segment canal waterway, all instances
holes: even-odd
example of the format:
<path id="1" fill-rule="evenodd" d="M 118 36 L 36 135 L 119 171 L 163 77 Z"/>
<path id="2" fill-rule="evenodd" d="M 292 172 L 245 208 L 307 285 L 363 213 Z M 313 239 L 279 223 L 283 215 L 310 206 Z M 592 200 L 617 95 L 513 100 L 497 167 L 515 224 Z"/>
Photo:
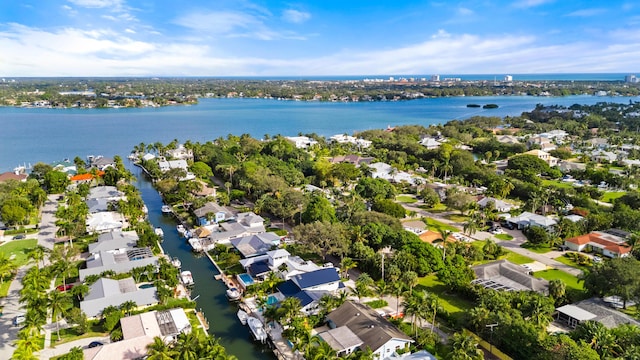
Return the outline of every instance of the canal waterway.
<path id="1" fill-rule="evenodd" d="M 163 215 L 161 211 L 163 201 L 158 192 L 154 189 L 151 180 L 137 167 L 132 165 L 128 168 L 133 172 L 137 179 L 135 184 L 140 191 L 142 198 L 148 209 L 149 221 L 156 227 L 161 227 L 164 232 L 163 250 L 170 256 L 179 258 L 182 264 L 182 269 L 191 271 L 195 282 L 195 286 L 191 296 L 196 299 L 197 309 L 203 311 L 209 323 L 209 332 L 218 338 L 229 354 L 235 355 L 239 360 L 250 359 L 275 359 L 273 352 L 269 349 L 252 341 L 248 328 L 240 323 L 236 316 L 237 305 L 229 302 L 226 297 L 226 286 L 220 281 L 213 279 L 218 271 L 206 256 L 195 256 L 186 240 L 180 237 L 176 229 L 177 221 L 173 216 Z"/>

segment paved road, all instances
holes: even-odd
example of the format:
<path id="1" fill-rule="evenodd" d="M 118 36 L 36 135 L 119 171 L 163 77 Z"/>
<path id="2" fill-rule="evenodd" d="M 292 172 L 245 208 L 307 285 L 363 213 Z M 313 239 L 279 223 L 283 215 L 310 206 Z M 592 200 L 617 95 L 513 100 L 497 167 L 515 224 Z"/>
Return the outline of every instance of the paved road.
<path id="1" fill-rule="evenodd" d="M 14 343 L 17 338 L 17 333 L 20 328 L 13 326 L 12 322 L 17 315 L 24 314 L 25 310 L 21 308 L 21 304 L 19 303 L 20 291 L 22 288 L 22 279 L 28 268 L 27 267 L 23 267 L 18 270 L 16 278 L 11 283 L 7 297 L 0 299 L 1 303 L 4 305 L 3 314 L 0 318 L 0 359 L 10 359 L 15 349 Z"/>
<path id="2" fill-rule="evenodd" d="M 57 356 L 68 353 L 72 348 L 77 346 L 85 349 L 93 341 L 103 342 L 103 344 L 110 343 L 110 339 L 107 335 L 107 337 L 93 337 L 77 340 L 70 342 L 62 344 L 43 350 L 39 352 L 39 356 L 41 360 L 47 360 L 52 357 Z"/>
<path id="3" fill-rule="evenodd" d="M 40 231 L 38 234 L 38 244 L 43 246 L 51 250 L 53 250 L 55 238 L 55 234 L 57 230 L 55 214 L 58 205 L 57 200 L 59 194 L 49 195 L 42 209 L 41 214 Z"/>

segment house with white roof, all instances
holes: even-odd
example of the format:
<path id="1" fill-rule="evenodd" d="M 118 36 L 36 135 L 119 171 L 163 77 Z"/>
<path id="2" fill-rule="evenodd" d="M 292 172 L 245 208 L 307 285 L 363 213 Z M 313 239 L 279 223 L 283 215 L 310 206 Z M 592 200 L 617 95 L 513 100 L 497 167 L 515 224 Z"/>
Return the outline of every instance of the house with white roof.
<path id="1" fill-rule="evenodd" d="M 358 146 L 362 148 L 368 148 L 372 143 L 372 141 L 367 140 L 360 138 L 358 138 L 344 134 L 337 134 L 332 136 L 331 135 L 330 140 L 331 140 L 338 143 L 350 143 Z"/>
<path id="2" fill-rule="evenodd" d="M 90 188 L 89 193 L 87 196 L 87 199 L 103 199 L 107 201 L 111 201 L 126 200 L 125 194 L 117 189 L 117 187 L 113 186 L 99 186 Z"/>
<path id="3" fill-rule="evenodd" d="M 529 226 L 537 226 L 542 227 L 548 230 L 557 224 L 557 221 L 554 219 L 549 217 L 536 214 L 529 212 L 524 212 L 517 216 L 506 219 L 506 221 L 514 225 L 519 229 L 523 229 Z"/>
<path id="4" fill-rule="evenodd" d="M 591 298 L 572 304 L 565 305 L 556 309 L 554 316 L 556 322 L 574 329 L 579 324 L 586 321 L 592 321 L 599 322 L 607 328 L 612 329 L 624 324 L 634 325 L 635 327 L 640 326 L 640 322 L 630 316 L 616 310 L 610 303 L 598 298 Z"/>
<path id="5" fill-rule="evenodd" d="M 492 203 L 495 210 L 502 213 L 507 213 L 518 206 L 507 202 L 493 197 L 483 197 L 476 203 L 483 209 Z"/>
<path id="6" fill-rule="evenodd" d="M 86 223 L 86 231 L 89 233 L 101 233 L 113 231 L 122 229 L 125 225 L 125 219 L 123 215 L 117 212 L 98 212 L 96 213 L 90 213 L 87 218 Z"/>
<path id="7" fill-rule="evenodd" d="M 377 162 L 369 165 L 369 167 L 372 171 L 371 177 L 376 178 L 381 178 L 389 181 L 396 182 L 400 182 L 404 181 L 414 185 L 415 181 L 415 176 L 403 171 L 399 171 L 388 164 L 381 162 Z"/>
<path id="8" fill-rule="evenodd" d="M 106 271 L 112 271 L 117 274 L 126 273 L 137 267 L 144 267 L 148 265 L 158 266 L 158 259 L 149 248 L 125 248 L 127 249 L 109 250 L 100 250 L 94 253 L 86 260 L 86 269 L 79 269 L 79 276 L 82 281 L 88 276 L 101 274 Z"/>
<path id="9" fill-rule="evenodd" d="M 206 227 L 212 232 L 205 238 L 193 238 L 189 239 L 189 243 L 195 251 L 208 251 L 214 248 L 216 244 L 229 244 L 232 239 L 243 237 L 266 232 L 264 225 L 264 219 L 260 216 L 252 212 L 238 213 L 233 220 L 222 222 L 216 225 Z"/>
<path id="10" fill-rule="evenodd" d="M 559 159 L 550 155 L 550 154 L 545 151 L 535 149 L 537 150 L 531 150 L 524 153 L 523 154 L 527 155 L 531 155 L 535 156 L 544 161 L 550 166 L 553 167 L 557 165 Z"/>
<path id="11" fill-rule="evenodd" d="M 190 149 L 185 148 L 183 144 L 179 144 L 176 149 L 170 149 L 165 151 L 165 154 L 170 158 L 178 160 L 186 160 L 193 161 L 194 157 L 193 155 L 193 151 Z"/>
<path id="12" fill-rule="evenodd" d="M 119 252 L 130 248 L 134 248 L 139 238 L 136 231 L 128 231 L 124 232 L 119 230 L 115 230 L 110 232 L 100 234 L 96 242 L 89 244 L 88 251 L 90 253 L 97 253 L 101 251 L 112 251 Z"/>
<path id="13" fill-rule="evenodd" d="M 517 136 L 509 135 L 498 135 L 497 137 L 496 135 L 496 140 L 501 143 L 506 144 L 519 144 L 521 143 L 518 137 Z"/>
<path id="14" fill-rule="evenodd" d="M 528 139 L 527 144 L 528 147 L 531 148 L 535 146 L 539 146 L 541 150 L 545 151 L 549 151 L 557 149 L 557 146 L 553 143 L 551 142 L 549 138 L 540 136 L 535 136 Z"/>
<path id="15" fill-rule="evenodd" d="M 156 304 L 158 301 L 155 287 L 139 289 L 132 277 L 119 280 L 105 278 L 101 278 L 93 284 L 89 286 L 89 292 L 80 303 L 81 310 L 90 318 L 94 318 L 100 315 L 103 309 L 109 306 L 118 306 L 123 303 L 129 301 L 133 301 L 139 306 L 146 306 Z"/>
<path id="16" fill-rule="evenodd" d="M 309 137 L 305 136 L 294 136 L 292 137 L 284 137 L 288 140 L 294 144 L 296 148 L 303 149 L 305 149 L 311 146 L 318 144 L 319 143 L 315 140 Z"/>

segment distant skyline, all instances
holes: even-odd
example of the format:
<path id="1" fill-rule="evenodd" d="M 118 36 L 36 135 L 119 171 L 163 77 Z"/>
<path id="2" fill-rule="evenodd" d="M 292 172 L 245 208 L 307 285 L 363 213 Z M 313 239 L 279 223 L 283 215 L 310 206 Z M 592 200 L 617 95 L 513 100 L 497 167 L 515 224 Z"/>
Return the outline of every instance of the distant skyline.
<path id="1" fill-rule="evenodd" d="M 296 1 L 194 0 L 181 2 L 162 0 L 21 0 L 0 0 L 0 77 L 37 76 L 307 76 L 401 74 L 521 74 L 544 73 L 636 73 L 640 57 L 640 4 L 632 1 L 573 1 L 551 0 L 475 1 Z"/>

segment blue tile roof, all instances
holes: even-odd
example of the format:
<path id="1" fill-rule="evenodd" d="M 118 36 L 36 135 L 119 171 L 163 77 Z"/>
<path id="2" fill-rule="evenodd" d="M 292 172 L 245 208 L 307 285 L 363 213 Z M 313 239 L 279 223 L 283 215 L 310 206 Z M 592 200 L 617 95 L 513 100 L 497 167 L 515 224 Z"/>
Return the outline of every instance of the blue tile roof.
<path id="1" fill-rule="evenodd" d="M 259 261 L 261 262 L 256 262 L 250 265 L 247 270 L 248 270 L 249 274 L 250 274 L 255 277 L 256 276 L 266 273 L 270 271 L 270 269 L 267 262 L 265 261 Z"/>
<path id="2" fill-rule="evenodd" d="M 285 297 L 289 297 L 293 296 L 302 290 L 291 280 L 288 280 L 278 285 L 277 288 Z"/>

